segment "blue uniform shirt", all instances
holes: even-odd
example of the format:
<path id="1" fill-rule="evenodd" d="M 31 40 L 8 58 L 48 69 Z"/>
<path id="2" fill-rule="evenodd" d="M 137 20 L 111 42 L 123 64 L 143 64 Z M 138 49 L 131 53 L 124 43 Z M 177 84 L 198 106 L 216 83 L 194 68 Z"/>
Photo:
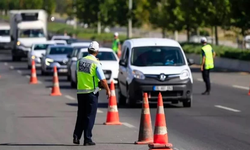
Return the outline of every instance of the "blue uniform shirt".
<path id="1" fill-rule="evenodd" d="M 96 72 L 99 80 L 101 80 L 105 79 L 105 76 L 102 69 L 101 65 L 99 64 L 96 69 Z M 96 57 L 90 54 L 88 55 L 95 58 L 96 58 Z"/>

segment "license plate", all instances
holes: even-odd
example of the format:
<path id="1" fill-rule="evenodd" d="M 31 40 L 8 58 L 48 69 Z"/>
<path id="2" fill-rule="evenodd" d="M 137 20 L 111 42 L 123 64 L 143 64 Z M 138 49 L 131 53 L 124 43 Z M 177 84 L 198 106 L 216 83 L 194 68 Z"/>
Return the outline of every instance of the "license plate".
<path id="1" fill-rule="evenodd" d="M 60 69 L 59 72 L 67 72 L 67 69 Z"/>
<path id="2" fill-rule="evenodd" d="M 173 91 L 173 86 L 154 86 L 153 89 L 155 91 Z"/>

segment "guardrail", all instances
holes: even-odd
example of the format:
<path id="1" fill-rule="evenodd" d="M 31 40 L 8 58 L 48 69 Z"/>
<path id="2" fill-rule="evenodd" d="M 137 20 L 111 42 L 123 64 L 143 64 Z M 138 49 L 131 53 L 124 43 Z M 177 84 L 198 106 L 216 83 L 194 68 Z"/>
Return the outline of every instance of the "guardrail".
<path id="1" fill-rule="evenodd" d="M 228 69 L 238 71 L 250 72 L 250 61 L 244 61 L 235 59 L 231 59 L 219 57 L 215 57 L 214 61 L 215 67 L 226 69 Z M 189 58 L 193 59 L 195 64 L 200 64 L 200 55 L 194 54 L 186 54 L 186 57 Z"/>

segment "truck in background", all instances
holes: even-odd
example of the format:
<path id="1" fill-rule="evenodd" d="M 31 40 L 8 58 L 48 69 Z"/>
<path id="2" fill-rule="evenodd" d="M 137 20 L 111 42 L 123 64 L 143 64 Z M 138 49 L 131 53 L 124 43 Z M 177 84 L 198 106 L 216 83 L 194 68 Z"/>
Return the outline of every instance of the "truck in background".
<path id="1" fill-rule="evenodd" d="M 23 58 L 27 57 L 28 52 L 31 50 L 31 47 L 34 42 L 40 42 L 47 41 L 48 36 L 47 27 L 47 18 L 48 16 L 45 10 L 12 10 L 9 12 L 10 18 L 10 27 L 11 27 L 10 31 L 11 39 L 12 59 L 14 61 L 19 61 Z"/>
<path id="2" fill-rule="evenodd" d="M 0 24 L 0 49 L 8 49 L 10 45 L 10 26 L 6 24 Z"/>

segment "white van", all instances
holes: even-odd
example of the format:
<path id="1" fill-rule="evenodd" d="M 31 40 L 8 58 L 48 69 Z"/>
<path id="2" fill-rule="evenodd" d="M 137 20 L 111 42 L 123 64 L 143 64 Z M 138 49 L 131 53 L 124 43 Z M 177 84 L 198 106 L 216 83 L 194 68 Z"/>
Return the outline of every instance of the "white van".
<path id="1" fill-rule="evenodd" d="M 137 104 L 142 102 L 144 92 L 148 93 L 149 102 L 157 102 L 159 92 L 161 92 L 164 102 L 171 102 L 176 105 L 178 102 L 182 102 L 184 107 L 191 107 L 192 97 L 193 99 L 192 92 L 193 80 L 191 72 L 189 65 L 193 64 L 193 59 L 186 59 L 185 54 L 178 42 L 170 39 L 152 38 L 140 38 L 138 39 L 133 39 L 127 40 L 123 43 L 122 48 L 122 55 L 120 59 L 119 66 L 118 82 L 119 94 L 119 104 L 124 104 L 128 103 L 130 106 L 134 106 Z"/>

